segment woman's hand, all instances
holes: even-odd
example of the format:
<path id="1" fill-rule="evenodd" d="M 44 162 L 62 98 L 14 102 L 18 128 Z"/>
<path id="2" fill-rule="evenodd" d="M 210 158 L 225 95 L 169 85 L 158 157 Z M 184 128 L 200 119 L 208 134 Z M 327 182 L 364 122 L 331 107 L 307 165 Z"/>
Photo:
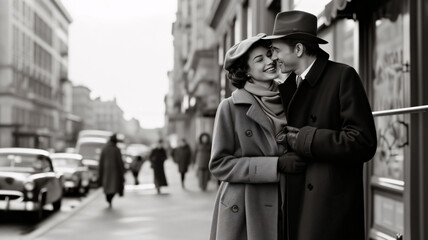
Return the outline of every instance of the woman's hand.
<path id="1" fill-rule="evenodd" d="M 287 173 L 300 173 L 304 172 L 306 168 L 306 164 L 303 159 L 293 152 L 287 152 L 279 157 L 277 165 L 278 172 Z"/>

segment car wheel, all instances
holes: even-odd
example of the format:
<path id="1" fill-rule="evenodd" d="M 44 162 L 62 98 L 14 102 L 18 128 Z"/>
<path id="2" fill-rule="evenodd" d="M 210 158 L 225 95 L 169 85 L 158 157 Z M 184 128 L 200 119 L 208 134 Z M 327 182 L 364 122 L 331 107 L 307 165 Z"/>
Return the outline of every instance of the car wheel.
<path id="1" fill-rule="evenodd" d="M 55 202 L 52 203 L 53 207 L 53 211 L 55 212 L 59 210 L 60 210 L 62 203 L 62 198 L 59 199 Z"/>
<path id="2" fill-rule="evenodd" d="M 85 190 L 85 194 L 87 194 L 89 192 L 90 188 L 89 184 L 88 186 L 86 186 L 84 190 Z"/>

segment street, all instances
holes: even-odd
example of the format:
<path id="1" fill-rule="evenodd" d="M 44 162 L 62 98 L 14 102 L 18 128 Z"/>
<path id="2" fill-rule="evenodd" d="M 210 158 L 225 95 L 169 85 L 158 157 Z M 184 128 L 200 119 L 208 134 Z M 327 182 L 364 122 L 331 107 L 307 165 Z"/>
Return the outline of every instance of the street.
<path id="1" fill-rule="evenodd" d="M 138 186 L 133 185 L 133 179 L 130 173 L 126 174 L 126 186 L 123 198 L 116 196 L 113 200 L 113 208 L 110 210 L 101 189 L 92 190 L 88 197 L 89 201 L 76 198 L 65 198 L 63 207 L 59 213 L 53 214 L 59 216 L 49 216 L 42 222 L 34 226 L 25 221 L 15 220 L 12 224 L 1 220 L 0 233 L 0 239 L 116 239 L 132 239 L 161 240 L 174 239 L 199 240 L 208 238 L 212 211 L 217 185 L 214 180 L 210 181 L 207 192 L 203 192 L 198 188 L 195 170 L 192 166 L 186 176 L 186 190 L 181 189 L 180 177 L 176 165 L 169 159 L 165 164 L 165 170 L 169 186 L 161 189 L 162 194 L 158 195 L 154 187 L 152 170 L 149 163 L 145 162 L 139 176 L 140 182 Z"/>

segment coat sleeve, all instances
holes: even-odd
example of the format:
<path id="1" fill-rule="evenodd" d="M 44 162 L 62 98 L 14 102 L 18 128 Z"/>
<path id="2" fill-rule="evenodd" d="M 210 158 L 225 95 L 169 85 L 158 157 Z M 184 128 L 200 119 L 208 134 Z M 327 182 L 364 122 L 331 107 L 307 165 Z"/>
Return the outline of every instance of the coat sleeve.
<path id="1" fill-rule="evenodd" d="M 347 67 L 342 71 L 339 90 L 339 94 L 341 130 L 323 129 L 306 126 L 301 129 L 296 142 L 296 152 L 310 159 L 326 161 L 338 161 L 365 162 L 370 160 L 375 153 L 377 145 L 376 132 L 371 108 L 361 81 L 356 71 L 352 67 Z"/>
<path id="2" fill-rule="evenodd" d="M 218 180 L 235 183 L 264 183 L 279 182 L 279 175 L 277 171 L 277 156 L 235 156 L 234 154 L 239 146 L 235 146 L 241 142 L 235 138 L 235 123 L 231 113 L 232 110 L 227 100 L 223 100 L 220 104 L 218 108 L 215 120 L 213 134 L 213 139 L 211 155 L 209 166 L 211 172 Z"/>

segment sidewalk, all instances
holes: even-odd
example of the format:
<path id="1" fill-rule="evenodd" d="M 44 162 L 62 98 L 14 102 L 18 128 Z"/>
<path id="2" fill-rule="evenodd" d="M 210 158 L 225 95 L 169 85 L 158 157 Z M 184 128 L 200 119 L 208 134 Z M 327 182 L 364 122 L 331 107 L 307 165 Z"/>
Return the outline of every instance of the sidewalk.
<path id="1" fill-rule="evenodd" d="M 215 180 L 209 183 L 207 192 L 203 192 L 198 188 L 195 171 L 192 167 L 186 175 L 186 191 L 181 188 L 180 176 L 176 165 L 169 159 L 164 165 L 169 186 L 161 189 L 162 194 L 158 195 L 153 184 L 153 173 L 148 163 L 144 163 L 140 177 L 140 185 L 126 185 L 124 197 L 121 198 L 117 196 L 113 199 L 113 208 L 109 210 L 103 191 L 98 191 L 93 199 L 64 221 L 37 236 L 33 235 L 31 239 L 44 239 L 48 240 L 65 239 L 77 239 L 81 240 L 88 239 L 124 239 L 161 240 L 199 240 L 208 239 L 214 201 L 217 189 Z M 130 173 L 126 175 L 126 184 L 134 184 Z"/>

